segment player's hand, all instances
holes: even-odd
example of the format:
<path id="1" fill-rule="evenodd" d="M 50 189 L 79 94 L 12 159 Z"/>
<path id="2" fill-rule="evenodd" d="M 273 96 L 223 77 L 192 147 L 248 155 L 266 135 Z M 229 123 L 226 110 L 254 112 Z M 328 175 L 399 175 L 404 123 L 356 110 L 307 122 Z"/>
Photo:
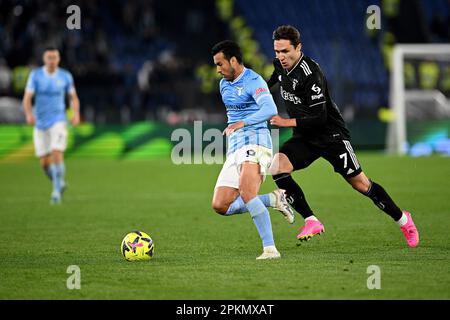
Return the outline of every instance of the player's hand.
<path id="1" fill-rule="evenodd" d="M 26 120 L 27 124 L 32 125 L 36 124 L 35 123 L 35 117 L 31 114 L 26 114 Z"/>
<path id="2" fill-rule="evenodd" d="M 239 121 L 230 125 L 223 131 L 223 135 L 229 136 L 232 133 L 244 127 L 244 121 Z"/>
<path id="3" fill-rule="evenodd" d="M 286 119 L 276 115 L 270 119 L 270 124 L 274 126 L 283 127 L 292 127 L 296 126 L 296 119 Z"/>
<path id="4" fill-rule="evenodd" d="M 80 122 L 80 117 L 79 113 L 75 113 L 72 118 L 71 122 L 73 126 L 77 126 Z"/>

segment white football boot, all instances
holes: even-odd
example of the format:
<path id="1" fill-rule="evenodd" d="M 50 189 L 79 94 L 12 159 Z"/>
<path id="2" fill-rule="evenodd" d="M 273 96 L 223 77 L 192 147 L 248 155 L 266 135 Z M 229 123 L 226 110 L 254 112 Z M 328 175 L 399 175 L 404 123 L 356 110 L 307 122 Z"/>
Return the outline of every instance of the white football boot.
<path id="1" fill-rule="evenodd" d="M 257 260 L 276 259 L 282 258 L 281 257 L 281 255 L 275 246 L 266 246 L 268 247 L 264 247 L 264 251 L 263 252 L 260 256 L 255 259 Z"/>
<path id="2" fill-rule="evenodd" d="M 274 208 L 275 209 L 282 213 L 282 214 L 287 221 L 292 225 L 295 221 L 295 216 L 294 212 L 287 201 L 285 194 L 285 191 L 281 189 L 277 189 L 272 192 L 275 196 L 276 200 Z"/>
<path id="3" fill-rule="evenodd" d="M 61 193 L 55 190 L 54 190 L 51 195 L 50 204 L 54 205 L 56 204 L 60 204 L 61 202 Z"/>

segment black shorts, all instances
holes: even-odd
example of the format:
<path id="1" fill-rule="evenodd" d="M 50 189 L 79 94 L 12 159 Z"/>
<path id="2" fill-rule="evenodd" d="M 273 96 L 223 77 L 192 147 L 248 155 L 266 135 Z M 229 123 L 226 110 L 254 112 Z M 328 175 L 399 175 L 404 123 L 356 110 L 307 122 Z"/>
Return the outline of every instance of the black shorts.
<path id="1" fill-rule="evenodd" d="M 335 172 L 339 173 L 345 178 L 350 178 L 355 176 L 362 172 L 361 167 L 357 159 L 349 140 L 338 139 L 321 144 L 316 144 L 308 143 L 304 138 L 294 136 L 282 145 L 279 152 L 284 154 L 288 157 L 294 168 L 294 170 L 299 170 L 307 167 L 316 160 L 321 157 L 327 160 L 333 167 Z"/>

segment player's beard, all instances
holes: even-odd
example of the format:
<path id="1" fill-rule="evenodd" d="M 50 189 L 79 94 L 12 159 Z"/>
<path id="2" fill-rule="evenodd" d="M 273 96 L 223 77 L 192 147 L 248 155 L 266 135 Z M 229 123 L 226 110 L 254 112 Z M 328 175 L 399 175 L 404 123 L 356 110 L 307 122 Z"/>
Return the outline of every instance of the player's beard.
<path id="1" fill-rule="evenodd" d="M 233 81 L 235 78 L 236 71 L 235 70 L 233 67 L 230 67 L 230 78 L 226 80 L 231 81 Z"/>

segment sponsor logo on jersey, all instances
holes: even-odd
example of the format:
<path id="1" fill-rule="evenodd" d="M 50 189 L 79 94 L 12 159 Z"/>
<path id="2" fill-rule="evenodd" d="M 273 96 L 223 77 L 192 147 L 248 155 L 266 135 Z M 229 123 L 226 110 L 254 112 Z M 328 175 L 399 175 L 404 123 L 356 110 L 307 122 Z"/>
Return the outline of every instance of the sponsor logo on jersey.
<path id="1" fill-rule="evenodd" d="M 321 90 L 322 89 L 315 84 L 313 84 L 313 86 L 311 88 L 317 95 L 320 94 Z"/>
<path id="2" fill-rule="evenodd" d="M 240 105 L 226 105 L 227 112 L 229 110 L 242 110 L 246 109 L 247 106 L 244 104 Z"/>
<path id="3" fill-rule="evenodd" d="M 324 97 L 323 93 L 320 92 L 322 91 L 320 87 L 319 88 L 316 84 L 312 84 L 314 85 L 311 88 L 311 90 L 315 92 L 316 94 L 311 96 L 311 100 L 313 101 Z"/>
<path id="4" fill-rule="evenodd" d="M 293 102 L 295 104 L 301 104 L 301 99 L 295 95 L 284 90 L 284 89 L 281 85 L 280 87 L 280 92 L 281 96 L 284 100 Z"/>
<path id="5" fill-rule="evenodd" d="M 316 100 L 324 97 L 323 93 L 322 93 L 318 95 L 313 95 L 311 96 L 311 100 Z"/>
<path id="6" fill-rule="evenodd" d="M 255 95 L 258 95 L 262 93 L 267 91 L 267 89 L 262 87 L 257 89 L 256 88 Z"/>

